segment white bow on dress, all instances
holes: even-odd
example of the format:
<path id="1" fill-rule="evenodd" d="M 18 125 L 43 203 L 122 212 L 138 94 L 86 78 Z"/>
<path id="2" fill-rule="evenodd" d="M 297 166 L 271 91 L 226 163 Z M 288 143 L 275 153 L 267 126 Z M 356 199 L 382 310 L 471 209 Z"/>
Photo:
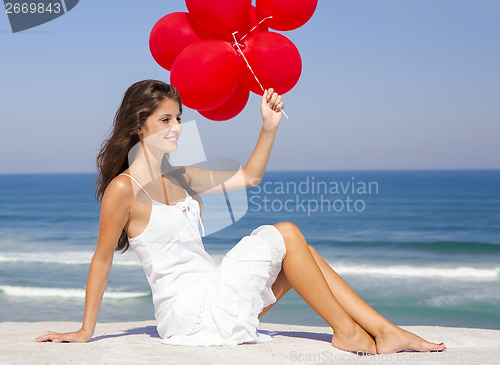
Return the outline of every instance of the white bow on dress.
<path id="1" fill-rule="evenodd" d="M 201 226 L 202 230 L 202 235 L 205 235 L 204 227 L 200 217 L 199 206 L 198 202 L 194 199 L 188 194 L 185 201 L 176 203 L 176 207 L 181 210 L 182 214 L 183 212 L 188 219 L 188 220 L 195 230 L 199 230 L 196 228 L 199 222 Z"/>

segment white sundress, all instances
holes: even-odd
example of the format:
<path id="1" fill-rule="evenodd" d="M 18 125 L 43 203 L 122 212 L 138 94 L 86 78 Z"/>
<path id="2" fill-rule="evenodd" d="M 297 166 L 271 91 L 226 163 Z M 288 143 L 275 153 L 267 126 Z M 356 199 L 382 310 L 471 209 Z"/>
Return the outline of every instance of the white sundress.
<path id="1" fill-rule="evenodd" d="M 173 205 L 166 205 L 152 199 L 142 186 L 131 175 L 123 174 L 130 177 L 152 201 L 151 215 L 147 226 L 141 234 L 133 238 L 129 238 L 129 243 L 138 256 L 152 290 L 158 332 L 163 344 L 195 346 L 235 346 L 242 343 L 255 343 L 268 342 L 273 339 L 268 335 L 256 332 L 259 322 L 258 315 L 265 307 L 277 301 L 271 289 L 281 269 L 286 252 L 284 240 L 279 231 L 273 225 L 263 225 L 254 230 L 249 236 L 244 236 L 226 255 L 218 267 L 204 248 L 198 225 L 202 228 L 199 203 L 186 192 L 186 200 Z"/>

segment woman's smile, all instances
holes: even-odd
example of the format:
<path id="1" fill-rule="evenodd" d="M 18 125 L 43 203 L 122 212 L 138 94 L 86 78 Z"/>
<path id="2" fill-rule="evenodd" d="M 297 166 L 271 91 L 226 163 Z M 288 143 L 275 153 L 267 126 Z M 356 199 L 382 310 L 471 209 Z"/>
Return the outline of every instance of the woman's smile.
<path id="1" fill-rule="evenodd" d="M 166 139 L 172 143 L 177 144 L 178 142 L 178 136 L 173 136 L 169 137 L 165 137 L 165 139 Z"/>

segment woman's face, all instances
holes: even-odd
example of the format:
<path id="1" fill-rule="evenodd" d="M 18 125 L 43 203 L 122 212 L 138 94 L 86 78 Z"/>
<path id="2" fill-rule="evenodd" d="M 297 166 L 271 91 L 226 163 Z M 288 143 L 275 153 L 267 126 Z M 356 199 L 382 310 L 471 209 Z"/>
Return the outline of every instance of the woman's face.
<path id="1" fill-rule="evenodd" d="M 140 129 L 138 134 L 150 150 L 161 153 L 166 153 L 175 152 L 178 147 L 178 140 L 179 136 L 182 131 L 181 120 L 181 114 L 179 104 L 174 100 L 165 97 L 158 107 L 146 120 L 144 124 Z"/>

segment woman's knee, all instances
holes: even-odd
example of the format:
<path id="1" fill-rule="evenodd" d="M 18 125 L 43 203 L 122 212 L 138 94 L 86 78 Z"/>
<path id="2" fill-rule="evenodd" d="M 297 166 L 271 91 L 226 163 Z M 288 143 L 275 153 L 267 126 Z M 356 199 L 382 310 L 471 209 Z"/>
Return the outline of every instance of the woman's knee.
<path id="1" fill-rule="evenodd" d="M 282 235 L 286 238 L 285 236 L 290 236 L 295 235 L 300 232 L 299 228 L 294 224 L 290 222 L 281 222 L 274 225 Z"/>
<path id="2" fill-rule="evenodd" d="M 306 240 L 296 239 L 302 237 L 302 234 L 299 228 L 294 224 L 290 222 L 281 222 L 274 225 L 282 235 L 286 244 L 289 249 L 290 245 L 296 243 L 300 244 L 304 244 Z"/>

